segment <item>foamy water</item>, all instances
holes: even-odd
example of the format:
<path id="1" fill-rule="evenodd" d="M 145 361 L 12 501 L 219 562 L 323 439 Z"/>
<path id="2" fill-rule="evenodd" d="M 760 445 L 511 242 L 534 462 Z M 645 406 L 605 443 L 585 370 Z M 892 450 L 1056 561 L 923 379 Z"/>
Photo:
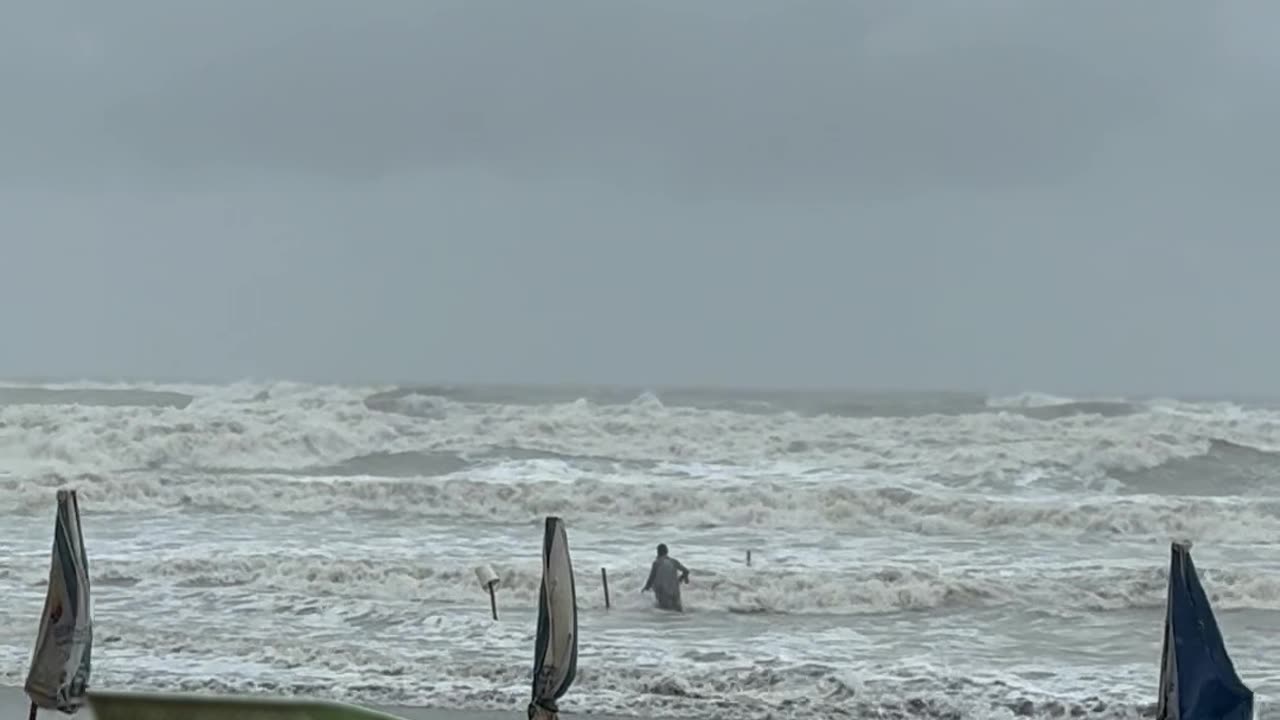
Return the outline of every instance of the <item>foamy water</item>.
<path id="1" fill-rule="evenodd" d="M 274 384 L 136 386 L 79 384 L 0 387 L 0 589 L 11 612 L 0 618 L 0 684 L 21 684 L 48 570 L 55 488 L 79 487 L 96 600 L 95 685 L 146 688 L 266 690 L 377 702 L 519 710 L 527 698 L 543 516 L 565 517 L 576 571 L 582 636 L 580 674 L 563 708 L 690 717 L 882 717 L 1137 716 L 1154 701 L 1169 539 L 1189 537 L 1240 674 L 1264 696 L 1280 690 L 1280 498 L 1280 412 L 1261 405 L 1047 396 L 811 394 L 504 388 L 367 388 Z M 656 612 L 639 590 L 658 541 L 693 570 L 683 617 Z M 502 575 L 497 624 L 472 571 L 489 563 Z M 613 609 L 605 610 L 599 569 L 608 569 Z"/>

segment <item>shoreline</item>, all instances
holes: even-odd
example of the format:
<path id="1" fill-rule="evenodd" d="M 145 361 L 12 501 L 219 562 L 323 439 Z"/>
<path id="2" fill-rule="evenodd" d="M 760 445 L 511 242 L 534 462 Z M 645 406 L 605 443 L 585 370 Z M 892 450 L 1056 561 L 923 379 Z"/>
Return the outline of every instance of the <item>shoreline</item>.
<path id="1" fill-rule="evenodd" d="M 518 710 L 511 711 L 455 709 L 432 707 L 406 706 L 360 705 L 365 708 L 391 714 L 406 720 L 524 720 L 525 712 Z M 20 687 L 0 686 L 0 717 L 11 718 L 28 718 L 30 699 Z M 94 714 L 87 708 L 69 716 L 58 712 L 40 709 L 37 714 L 37 720 L 52 720 L 56 719 L 94 720 Z M 631 720 L 627 716 L 561 713 L 564 720 Z M 308 699 L 325 700 L 325 698 L 288 698 L 297 700 Z M 121 688 L 110 688 L 114 690 L 133 691 Z M 263 695 L 272 699 L 280 696 Z"/>

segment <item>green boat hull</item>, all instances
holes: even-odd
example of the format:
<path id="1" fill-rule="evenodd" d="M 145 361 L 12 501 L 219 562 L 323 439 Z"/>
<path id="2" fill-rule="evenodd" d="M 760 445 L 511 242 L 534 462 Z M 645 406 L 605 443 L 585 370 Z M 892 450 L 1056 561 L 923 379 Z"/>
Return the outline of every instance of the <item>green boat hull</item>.
<path id="1" fill-rule="evenodd" d="M 268 697 L 90 691 L 88 695 L 90 709 L 96 720 L 240 720 L 405 720 L 397 716 L 358 706 L 335 702 L 300 699 L 280 699 Z"/>

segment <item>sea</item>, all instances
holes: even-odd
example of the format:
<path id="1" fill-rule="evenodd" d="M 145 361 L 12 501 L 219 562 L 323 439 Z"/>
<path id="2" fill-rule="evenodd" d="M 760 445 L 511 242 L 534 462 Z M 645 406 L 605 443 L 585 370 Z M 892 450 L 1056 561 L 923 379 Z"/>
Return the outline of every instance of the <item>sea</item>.
<path id="1" fill-rule="evenodd" d="M 212 383 L 12 383 L 0 390 L 0 686 L 22 686 L 49 572 L 56 489 L 77 488 L 91 571 L 95 626 L 94 687 L 322 697 L 369 704 L 522 712 L 529 698 L 543 522 L 553 514 L 566 522 L 579 604 L 580 650 L 577 679 L 562 701 L 563 713 L 704 719 L 1148 717 L 1156 699 L 1170 541 L 1188 539 L 1237 670 L 1265 707 L 1280 684 L 1280 406 L 1265 401 L 1017 394 L 735 391 L 716 389 L 323 385 L 283 382 Z M 659 611 L 642 589 L 658 542 L 692 571 L 681 614 Z M 483 565 L 497 572 L 496 619 L 475 570 Z"/>

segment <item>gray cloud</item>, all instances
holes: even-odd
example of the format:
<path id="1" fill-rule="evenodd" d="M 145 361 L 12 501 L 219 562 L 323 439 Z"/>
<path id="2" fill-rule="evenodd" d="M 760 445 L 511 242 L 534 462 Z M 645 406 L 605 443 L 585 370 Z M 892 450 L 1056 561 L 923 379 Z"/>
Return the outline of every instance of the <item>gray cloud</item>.
<path id="1" fill-rule="evenodd" d="M 565 171 L 595 175 L 664 174 L 710 182 L 888 185 L 1052 183 L 1080 173 L 1109 150 L 1108 135 L 1134 135 L 1215 79 L 1204 71 L 1215 52 L 1213 5 L 1174 1 L 1162 13 L 1111 3 L 710 3 L 691 8 L 676 4 L 385 2 L 362 5 L 284 0 L 269 6 L 241 0 L 214 4 L 142 2 L 88 6 L 34 26 L 10 25 L 10 33 L 47 36 L 51 42 L 17 45 L 31 108 L 42 108 L 29 122 L 48 123 L 51 94 L 69 115 L 54 122 L 71 133 L 59 143 L 89 158 L 101 154 L 132 167 L 281 170 L 358 177 L 472 165 L 523 174 Z"/>
<path id="2" fill-rule="evenodd" d="M 1280 159 L 1271 136 L 1280 118 L 1271 5 L 1174 0 L 1152 7 L 1110 2 L 1001 1 L 532 3 L 297 0 L 190 3 L 133 0 L 113 3 L 26 3 L 0 25 L 0 219 L 7 250 L 0 277 L 7 346 L 0 373 L 653 382 L 1140 390 L 1280 390 L 1271 368 L 1278 346 L 1262 331 L 1275 304 L 1272 195 Z"/>

